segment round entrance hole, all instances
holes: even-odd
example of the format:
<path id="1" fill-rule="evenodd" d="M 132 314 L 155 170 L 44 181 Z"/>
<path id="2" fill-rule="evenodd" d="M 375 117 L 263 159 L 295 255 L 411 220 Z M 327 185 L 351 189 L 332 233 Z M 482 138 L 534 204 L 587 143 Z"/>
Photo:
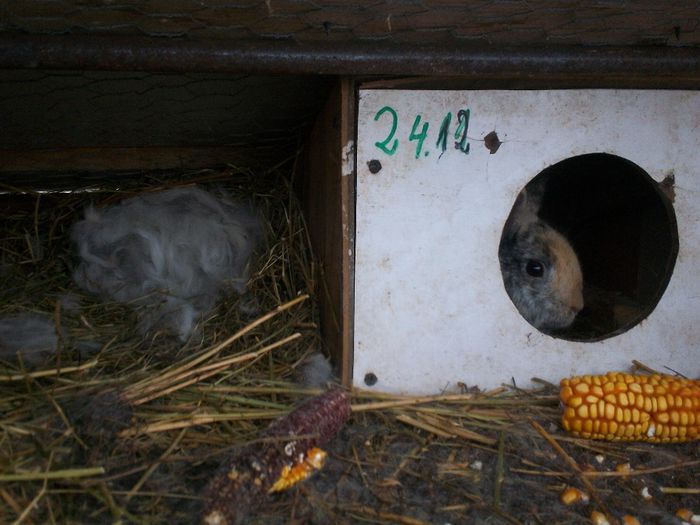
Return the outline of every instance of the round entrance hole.
<path id="1" fill-rule="evenodd" d="M 555 337 L 578 341 L 596 341 L 623 333 L 642 321 L 653 311 L 664 292 L 672 274 L 678 251 L 678 234 L 673 204 L 673 176 L 658 184 L 640 167 L 628 160 L 611 154 L 595 153 L 568 158 L 545 169 L 532 179 L 518 198 L 502 236 L 499 255 L 506 245 L 508 226 L 524 199 L 537 204 L 536 216 L 565 237 L 578 258 L 582 276 L 583 309 L 575 300 L 577 314 L 568 326 L 549 327 L 533 321 L 515 299 L 506 277 L 505 265 L 501 262 L 506 289 L 523 316 L 541 331 Z M 520 261 L 523 271 L 541 270 L 529 258 Z"/>

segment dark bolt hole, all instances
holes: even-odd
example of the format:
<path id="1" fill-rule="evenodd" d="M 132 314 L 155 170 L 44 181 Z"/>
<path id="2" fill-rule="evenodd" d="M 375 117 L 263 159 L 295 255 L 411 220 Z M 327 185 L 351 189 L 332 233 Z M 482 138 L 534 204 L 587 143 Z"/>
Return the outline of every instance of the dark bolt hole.
<path id="1" fill-rule="evenodd" d="M 373 159 L 375 160 L 372 160 L 367 163 L 370 173 L 375 174 L 379 172 L 382 168 L 382 166 L 379 160 Z"/>
<path id="2" fill-rule="evenodd" d="M 367 373 L 364 377 L 364 382 L 367 386 L 371 386 L 375 385 L 378 381 L 378 380 L 377 376 L 373 373 L 369 372 L 371 373 Z"/>

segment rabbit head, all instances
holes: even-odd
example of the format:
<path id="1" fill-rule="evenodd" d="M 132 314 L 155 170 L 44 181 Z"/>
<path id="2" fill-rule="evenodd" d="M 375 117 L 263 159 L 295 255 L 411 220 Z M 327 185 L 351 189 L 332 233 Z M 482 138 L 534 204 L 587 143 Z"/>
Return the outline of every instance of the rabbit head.
<path id="1" fill-rule="evenodd" d="M 582 273 L 578 257 L 568 240 L 551 226 L 537 216 L 539 201 L 523 189 L 505 225 L 499 249 L 499 259 L 506 291 L 521 315 L 536 328 L 547 330 L 559 330 L 570 326 L 583 306 L 583 284 Z"/>

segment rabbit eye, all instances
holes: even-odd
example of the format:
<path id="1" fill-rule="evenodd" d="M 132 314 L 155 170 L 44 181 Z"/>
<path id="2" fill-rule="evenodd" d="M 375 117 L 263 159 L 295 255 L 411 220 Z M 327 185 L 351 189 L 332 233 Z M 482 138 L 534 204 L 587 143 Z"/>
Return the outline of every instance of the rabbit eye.
<path id="1" fill-rule="evenodd" d="M 533 277 L 542 277 L 544 273 L 544 266 L 542 262 L 533 259 L 529 259 L 526 263 L 525 269 L 528 274 Z"/>

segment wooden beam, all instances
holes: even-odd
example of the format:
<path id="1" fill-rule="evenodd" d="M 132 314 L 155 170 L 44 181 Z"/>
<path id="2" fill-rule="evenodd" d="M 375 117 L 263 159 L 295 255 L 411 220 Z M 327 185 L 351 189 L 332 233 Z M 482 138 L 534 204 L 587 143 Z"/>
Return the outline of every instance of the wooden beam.
<path id="1" fill-rule="evenodd" d="M 0 172 L 46 172 L 47 174 L 59 172 L 145 170 L 193 169 L 219 167 L 227 164 L 249 166 L 254 159 L 250 156 L 241 154 L 242 148 L 224 147 L 131 147 L 127 148 L 98 147 L 92 148 L 44 149 L 40 150 L 0 149 Z"/>
<path id="2" fill-rule="evenodd" d="M 341 79 L 334 90 L 312 131 L 307 144 L 306 156 L 307 176 L 300 183 L 310 236 L 314 253 L 321 266 L 321 280 L 317 292 L 320 311 L 322 336 L 333 361 L 340 371 L 342 383 L 348 387 L 352 380 L 353 346 L 354 227 L 355 189 L 354 148 L 355 133 L 355 89 L 353 80 Z"/>

